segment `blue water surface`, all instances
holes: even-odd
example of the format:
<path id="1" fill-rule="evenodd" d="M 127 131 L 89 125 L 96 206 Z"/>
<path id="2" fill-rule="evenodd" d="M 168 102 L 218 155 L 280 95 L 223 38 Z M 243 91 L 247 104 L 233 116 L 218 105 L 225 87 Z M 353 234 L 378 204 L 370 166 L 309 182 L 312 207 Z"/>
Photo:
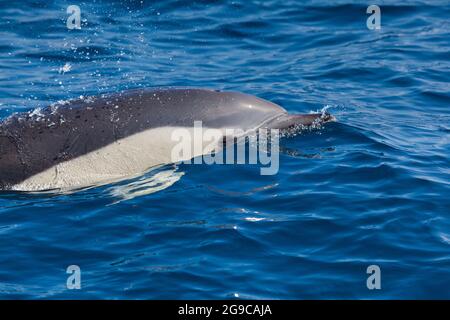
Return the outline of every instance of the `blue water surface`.
<path id="1" fill-rule="evenodd" d="M 281 141 L 280 169 L 278 175 L 262 176 L 256 165 L 168 165 L 129 180 L 73 193 L 0 193 L 0 298 L 62 299 L 261 298 L 287 299 L 450 298 L 450 1 L 377 1 L 381 9 L 381 30 L 369 30 L 366 25 L 368 1 L 229 0 L 93 1 L 38 1 L 12 0 L 0 2 L 0 117 L 67 99 L 139 87 L 183 86 L 242 91 L 268 99 L 295 113 L 317 111 L 326 107 L 339 120 L 319 130 L 309 131 Z M 81 30 L 68 30 L 66 7 L 75 4 L 81 8 Z M 378 265 L 381 270 L 381 290 L 369 290 L 366 285 L 368 265 Z M 81 267 L 81 290 L 69 290 L 66 286 L 68 265 Z"/>

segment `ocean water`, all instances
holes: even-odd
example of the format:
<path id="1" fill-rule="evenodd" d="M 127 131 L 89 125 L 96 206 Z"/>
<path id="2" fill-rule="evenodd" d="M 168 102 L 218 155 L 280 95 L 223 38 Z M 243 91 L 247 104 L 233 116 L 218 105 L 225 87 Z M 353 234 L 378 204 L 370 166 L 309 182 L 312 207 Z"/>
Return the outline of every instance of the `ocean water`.
<path id="1" fill-rule="evenodd" d="M 270 100 L 297 114 L 326 109 L 339 120 L 318 130 L 308 131 L 281 140 L 280 169 L 275 176 L 260 176 L 260 167 L 253 165 L 168 165 L 122 182 L 71 193 L 0 193 L 0 299 L 45 299 L 224 299 L 331 299 L 450 298 L 450 1 L 377 1 L 381 9 L 381 30 L 369 30 L 366 25 L 368 3 L 359 1 L 258 1 L 254 0 L 178 1 L 8 1 L 0 1 L 0 117 L 67 99 L 142 87 L 188 86 L 241 91 Z M 66 25 L 68 5 L 78 5 L 81 10 L 81 30 L 69 30 Z M 366 283 L 369 265 L 378 265 L 381 271 L 381 290 L 368 290 Z M 72 264 L 81 268 L 81 289 L 68 290 L 66 268 Z"/>

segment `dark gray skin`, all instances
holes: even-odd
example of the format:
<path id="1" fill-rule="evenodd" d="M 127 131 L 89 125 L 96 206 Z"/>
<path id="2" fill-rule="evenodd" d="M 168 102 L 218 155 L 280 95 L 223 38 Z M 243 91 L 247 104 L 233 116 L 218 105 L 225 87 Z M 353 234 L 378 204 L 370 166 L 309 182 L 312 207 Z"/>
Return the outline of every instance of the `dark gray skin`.
<path id="1" fill-rule="evenodd" d="M 252 130 L 262 127 L 284 129 L 297 125 L 308 126 L 333 120 L 332 116 L 325 114 L 289 115 L 286 110 L 275 104 L 253 96 L 234 92 L 223 92 L 201 89 L 143 89 L 122 92 L 117 94 L 81 99 L 47 107 L 39 112 L 14 114 L 0 123 L 0 189 L 6 190 L 32 176 L 65 161 L 73 159 L 113 143 L 118 140 L 148 129 L 168 126 L 191 127 L 195 121 L 202 121 L 204 127 Z"/>

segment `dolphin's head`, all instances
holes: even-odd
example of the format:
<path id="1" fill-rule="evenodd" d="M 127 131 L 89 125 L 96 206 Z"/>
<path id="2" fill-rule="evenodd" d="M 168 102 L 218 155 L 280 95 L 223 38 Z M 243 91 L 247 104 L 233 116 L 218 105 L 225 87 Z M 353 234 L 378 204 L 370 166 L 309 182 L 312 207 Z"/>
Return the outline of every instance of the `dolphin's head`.
<path id="1" fill-rule="evenodd" d="M 226 107 L 221 109 L 231 118 L 234 123 L 238 123 L 245 127 L 263 127 L 282 130 L 300 127 L 315 127 L 328 122 L 336 121 L 336 118 L 327 112 L 306 114 L 289 114 L 284 108 L 279 105 L 269 101 L 250 95 L 234 92 L 221 92 L 223 98 L 227 103 Z"/>

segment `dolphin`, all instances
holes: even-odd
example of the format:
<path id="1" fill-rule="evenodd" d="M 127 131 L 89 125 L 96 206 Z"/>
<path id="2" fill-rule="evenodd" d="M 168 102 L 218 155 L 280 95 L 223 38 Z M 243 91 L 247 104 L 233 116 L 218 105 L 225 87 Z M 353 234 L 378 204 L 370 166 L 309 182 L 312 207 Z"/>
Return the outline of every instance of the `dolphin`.
<path id="1" fill-rule="evenodd" d="M 243 93 L 203 89 L 136 89 L 117 93 L 76 99 L 60 102 L 28 112 L 13 114 L 0 122 L 0 190 L 37 191 L 57 189 L 73 189 L 112 182 L 140 174 L 157 165 L 172 163 L 171 151 L 176 142 L 171 139 L 171 135 L 174 130 L 182 128 L 191 130 L 195 121 L 202 121 L 202 126 L 219 130 L 238 129 L 249 132 L 262 128 L 287 129 L 296 126 L 312 126 L 334 120 L 328 113 L 320 114 L 290 115 L 285 109 L 274 103 Z"/>

